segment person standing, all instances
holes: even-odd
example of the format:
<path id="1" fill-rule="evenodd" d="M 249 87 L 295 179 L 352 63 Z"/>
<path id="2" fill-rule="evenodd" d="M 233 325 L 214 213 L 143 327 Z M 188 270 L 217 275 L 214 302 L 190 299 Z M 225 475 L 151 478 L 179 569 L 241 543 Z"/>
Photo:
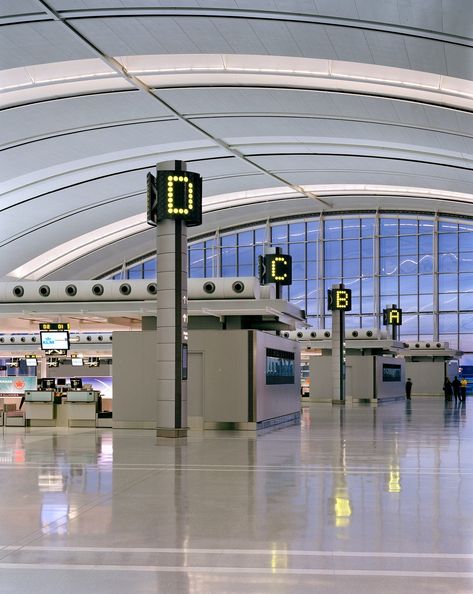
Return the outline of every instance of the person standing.
<path id="1" fill-rule="evenodd" d="M 460 394 L 460 390 L 461 384 L 459 379 L 455 375 L 453 382 L 452 380 L 452 384 L 453 394 L 456 402 L 460 397 L 460 401 L 461 399 Z"/>
<path id="2" fill-rule="evenodd" d="M 462 378 L 461 382 L 460 383 L 460 400 L 463 402 L 467 401 L 466 400 L 467 381 L 466 378 Z"/>
<path id="3" fill-rule="evenodd" d="M 405 385 L 405 391 L 406 399 L 410 400 L 411 398 L 412 383 L 411 378 L 408 378 Z"/>
<path id="4" fill-rule="evenodd" d="M 445 400 L 447 401 L 451 401 L 452 399 L 452 394 L 453 390 L 452 388 L 452 384 L 449 378 L 447 377 L 446 376 L 444 383 L 443 389 L 445 394 Z"/>

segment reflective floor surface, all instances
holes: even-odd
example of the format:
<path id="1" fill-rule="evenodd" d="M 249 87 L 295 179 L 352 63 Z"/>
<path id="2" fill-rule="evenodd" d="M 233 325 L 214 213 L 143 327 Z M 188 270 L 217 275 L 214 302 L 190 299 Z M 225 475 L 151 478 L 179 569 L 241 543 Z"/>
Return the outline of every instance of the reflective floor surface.
<path id="1" fill-rule="evenodd" d="M 164 593 L 168 594 L 285 593 L 402 593 L 473 592 L 473 401 L 460 406 L 430 397 L 378 406 L 334 407 L 324 403 L 303 408 L 302 424 L 257 435 L 240 432 L 197 432 L 178 445 L 162 439 L 157 446 L 153 431 L 45 429 L 0 428 L 0 593 Z"/>

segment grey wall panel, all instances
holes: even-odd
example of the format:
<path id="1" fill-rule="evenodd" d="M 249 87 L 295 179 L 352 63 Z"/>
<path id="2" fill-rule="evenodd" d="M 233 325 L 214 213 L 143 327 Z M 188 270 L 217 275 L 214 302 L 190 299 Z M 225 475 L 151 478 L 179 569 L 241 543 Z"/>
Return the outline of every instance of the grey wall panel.
<path id="1" fill-rule="evenodd" d="M 113 393 L 114 397 L 113 408 L 113 421 L 115 427 L 135 427 L 152 428 L 156 427 L 156 349 L 156 333 L 151 332 L 115 332 L 113 338 L 113 359 L 114 363 L 113 384 Z"/>

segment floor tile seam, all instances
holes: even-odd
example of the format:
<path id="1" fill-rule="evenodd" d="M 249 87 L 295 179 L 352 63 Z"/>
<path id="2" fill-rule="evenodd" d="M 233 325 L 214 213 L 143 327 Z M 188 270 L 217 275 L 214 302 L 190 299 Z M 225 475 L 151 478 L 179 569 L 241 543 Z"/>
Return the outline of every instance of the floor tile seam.
<path id="1" fill-rule="evenodd" d="M 0 567 L 4 570 L 36 570 L 45 571 L 50 570 L 69 571 L 73 570 L 80 571 L 114 572 L 181 573 L 220 574 L 254 574 L 287 575 L 319 575 L 365 577 L 423 578 L 442 579 L 473 579 L 473 572 L 454 572 L 395 570 L 336 569 L 281 568 L 263 567 L 235 567 L 195 566 L 127 565 L 70 564 L 38 563 L 0 563 Z"/>
<path id="2" fill-rule="evenodd" d="M 75 520 L 85 513 L 98 506 L 111 500 L 118 495 L 120 495 L 127 490 L 146 480 L 151 476 L 159 471 L 154 470 L 149 472 L 139 480 L 134 480 L 131 485 L 124 486 L 121 488 L 100 496 L 89 502 L 78 507 L 72 519 L 67 512 L 61 517 L 45 525 L 49 528 L 50 527 L 59 528 L 65 524 Z M 26 537 L 23 538 L 19 545 L 11 545 L 19 547 L 14 552 L 21 551 L 23 547 L 44 538 L 43 530 L 44 526 L 42 528 L 37 530 Z M 2 555 L 2 549 L 0 549 L 0 564 L 4 562 L 3 560 L 13 553 L 9 551 L 4 555 Z"/>
<path id="3" fill-rule="evenodd" d="M 180 548 L 166 547 L 98 547 L 76 546 L 4 545 L 0 549 L 16 552 L 91 553 L 113 554 L 117 553 L 140 554 L 172 554 L 195 555 L 223 555 L 246 556 L 261 556 L 284 555 L 288 557 L 317 557 L 383 559 L 414 560 L 436 560 L 440 559 L 451 560 L 464 560 L 468 561 L 473 559 L 473 553 L 430 553 L 404 552 L 343 551 L 268 549 L 230 549 L 190 548 L 184 547 Z"/>

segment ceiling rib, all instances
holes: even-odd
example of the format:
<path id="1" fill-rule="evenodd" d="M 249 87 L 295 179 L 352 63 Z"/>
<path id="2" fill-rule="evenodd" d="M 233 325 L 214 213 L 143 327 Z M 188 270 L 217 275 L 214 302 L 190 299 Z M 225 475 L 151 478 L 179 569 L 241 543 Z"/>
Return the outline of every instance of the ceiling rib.
<path id="1" fill-rule="evenodd" d="M 172 113 L 181 121 L 237 158 L 243 161 L 253 168 L 261 172 L 298 193 L 316 201 L 326 208 L 333 208 L 330 203 L 321 199 L 313 193 L 304 191 L 300 186 L 291 183 L 282 177 L 268 170 L 254 162 L 239 151 L 222 140 L 214 136 L 194 122 L 190 120 L 161 97 L 156 90 L 149 87 L 137 77 L 128 73 L 126 69 L 116 60 L 112 57 L 106 54 L 85 36 L 76 29 L 44 0 L 35 0 L 54 20 L 59 22 L 65 27 L 78 39 L 97 55 L 100 59 L 124 79 L 131 83 L 138 89 L 158 102 Z"/>

